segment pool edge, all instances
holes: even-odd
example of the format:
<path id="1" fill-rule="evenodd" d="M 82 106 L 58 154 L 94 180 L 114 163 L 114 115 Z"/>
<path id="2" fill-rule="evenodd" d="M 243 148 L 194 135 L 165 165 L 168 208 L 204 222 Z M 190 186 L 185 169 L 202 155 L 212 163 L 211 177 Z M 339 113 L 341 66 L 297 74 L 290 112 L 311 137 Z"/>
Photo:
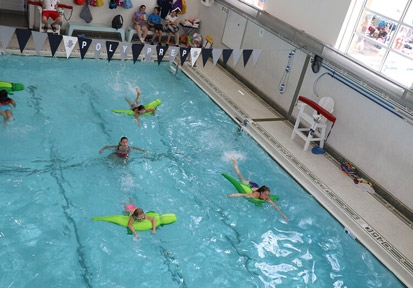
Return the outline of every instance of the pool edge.
<path id="1" fill-rule="evenodd" d="M 244 111 L 222 91 L 204 75 L 195 68 L 188 65 L 184 65 L 181 70 L 222 109 L 246 132 L 281 166 L 325 208 L 336 220 L 355 236 L 357 240 L 371 252 L 378 260 L 398 277 L 401 283 L 407 286 L 413 286 L 413 263 L 400 252 L 375 229 L 340 198 L 337 194 L 315 175 L 291 153 L 264 129 L 259 123 L 252 121 Z M 244 120 L 248 120 L 249 125 L 243 126 Z"/>

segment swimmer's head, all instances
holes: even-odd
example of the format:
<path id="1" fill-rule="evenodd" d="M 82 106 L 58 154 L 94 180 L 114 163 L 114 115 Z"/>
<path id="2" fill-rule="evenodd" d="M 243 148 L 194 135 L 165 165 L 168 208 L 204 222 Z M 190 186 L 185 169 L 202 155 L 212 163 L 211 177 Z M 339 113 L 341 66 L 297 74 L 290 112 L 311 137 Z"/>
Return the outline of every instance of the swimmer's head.
<path id="1" fill-rule="evenodd" d="M 9 100 L 8 95 L 8 94 L 7 90 L 1 90 L 0 93 L 0 102 L 5 102 Z"/>
<path id="2" fill-rule="evenodd" d="M 129 146 L 128 145 L 128 141 L 127 137 L 122 137 L 120 141 L 118 146 L 125 147 Z"/>
<path id="3" fill-rule="evenodd" d="M 142 222 L 144 220 L 145 216 L 145 215 L 142 209 L 138 208 L 134 210 L 133 215 L 137 220 L 137 221 Z"/>
<path id="4" fill-rule="evenodd" d="M 270 193 L 270 189 L 266 186 L 264 186 L 266 185 L 262 186 L 258 189 L 255 191 L 260 193 L 260 197 L 258 198 L 262 199 L 265 199 L 269 197 Z"/>
<path id="5" fill-rule="evenodd" d="M 139 113 L 141 113 L 141 114 L 145 112 L 145 107 L 143 105 L 139 105 L 137 108 Z"/>
<path id="6" fill-rule="evenodd" d="M 135 113 L 137 112 L 141 114 L 145 112 L 145 107 L 142 105 L 138 105 L 140 106 L 137 106 L 132 109 Z"/>

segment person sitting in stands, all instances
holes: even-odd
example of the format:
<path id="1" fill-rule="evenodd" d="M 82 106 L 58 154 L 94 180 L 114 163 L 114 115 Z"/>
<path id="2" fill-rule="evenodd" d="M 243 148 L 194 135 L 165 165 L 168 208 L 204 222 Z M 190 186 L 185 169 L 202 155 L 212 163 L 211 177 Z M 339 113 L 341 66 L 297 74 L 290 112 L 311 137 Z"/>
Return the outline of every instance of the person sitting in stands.
<path id="1" fill-rule="evenodd" d="M 144 42 L 148 33 L 147 17 L 147 13 L 145 12 L 146 8 L 146 6 L 145 5 L 141 5 L 138 11 L 134 14 L 132 18 L 132 22 L 134 23 L 134 27 L 142 44 L 144 44 Z M 143 37 L 142 34 L 142 30 L 143 32 Z"/>
<path id="2" fill-rule="evenodd" d="M 175 8 L 166 18 L 168 34 L 166 45 L 167 47 L 169 44 L 169 42 L 173 32 L 175 36 L 175 43 L 178 47 L 179 42 L 178 35 L 179 28 L 177 25 L 178 21 L 177 12 L 181 10 L 179 8 Z"/>
<path id="3" fill-rule="evenodd" d="M 154 41 L 157 35 L 158 35 L 158 44 L 161 45 L 162 36 L 162 32 L 163 28 L 161 22 L 160 12 L 160 8 L 159 7 L 155 7 L 154 10 L 154 12 L 149 16 L 147 24 L 149 25 L 149 29 L 154 33 L 152 38 L 151 41 L 151 45 L 154 45 Z"/>

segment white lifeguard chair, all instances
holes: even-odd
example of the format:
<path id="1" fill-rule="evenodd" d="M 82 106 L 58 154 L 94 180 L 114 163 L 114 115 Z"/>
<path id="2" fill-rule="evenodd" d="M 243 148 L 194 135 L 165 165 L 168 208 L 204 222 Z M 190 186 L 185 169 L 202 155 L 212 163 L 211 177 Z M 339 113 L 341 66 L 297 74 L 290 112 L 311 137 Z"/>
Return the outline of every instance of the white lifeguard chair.
<path id="1" fill-rule="evenodd" d="M 297 105 L 299 110 L 298 113 L 297 118 L 291 137 L 292 141 L 297 134 L 300 137 L 305 140 L 305 144 L 303 150 L 307 152 L 310 142 L 315 141 L 319 141 L 320 145 L 319 144 L 320 148 L 323 148 L 326 138 L 327 120 L 331 121 L 334 125 L 336 118 L 331 114 L 334 109 L 334 100 L 330 97 L 322 97 L 318 104 L 315 102 L 305 97 L 301 96 L 298 99 Z M 314 113 L 310 114 L 304 111 L 307 106 L 309 106 L 314 109 Z M 299 126 L 302 121 L 305 127 L 300 128 Z"/>
<path id="2" fill-rule="evenodd" d="M 29 9 L 29 27 L 33 27 L 36 20 L 36 18 L 38 19 L 39 31 L 39 32 L 43 32 L 42 13 L 43 10 L 40 3 L 38 2 L 29 0 L 27 3 L 37 7 L 34 7 L 34 11 Z M 73 11 L 73 7 L 69 5 L 61 4 L 59 4 L 57 11 L 63 18 L 64 16 L 64 9 L 68 9 L 71 10 L 71 14 Z M 56 28 L 56 32 L 53 32 L 53 31 L 50 24 L 54 22 L 49 18 L 48 21 L 48 29 L 47 33 L 54 33 L 60 35 L 60 31 L 61 25 L 57 25 Z M 35 14 L 39 15 L 36 17 L 34 14 Z M 70 14 L 70 18 L 66 20 L 70 20 L 71 16 Z"/>

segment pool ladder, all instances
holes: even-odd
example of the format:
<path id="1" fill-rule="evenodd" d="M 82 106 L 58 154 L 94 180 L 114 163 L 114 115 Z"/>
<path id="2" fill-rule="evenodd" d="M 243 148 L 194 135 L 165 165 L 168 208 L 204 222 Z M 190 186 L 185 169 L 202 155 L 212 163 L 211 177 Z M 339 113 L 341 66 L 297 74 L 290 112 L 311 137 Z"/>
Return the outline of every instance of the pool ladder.
<path id="1" fill-rule="evenodd" d="M 175 68 L 174 64 L 173 62 L 170 66 L 170 70 L 175 76 L 176 77 L 178 73 L 181 69 L 179 66 L 179 63 L 178 65 L 177 63 Z"/>

